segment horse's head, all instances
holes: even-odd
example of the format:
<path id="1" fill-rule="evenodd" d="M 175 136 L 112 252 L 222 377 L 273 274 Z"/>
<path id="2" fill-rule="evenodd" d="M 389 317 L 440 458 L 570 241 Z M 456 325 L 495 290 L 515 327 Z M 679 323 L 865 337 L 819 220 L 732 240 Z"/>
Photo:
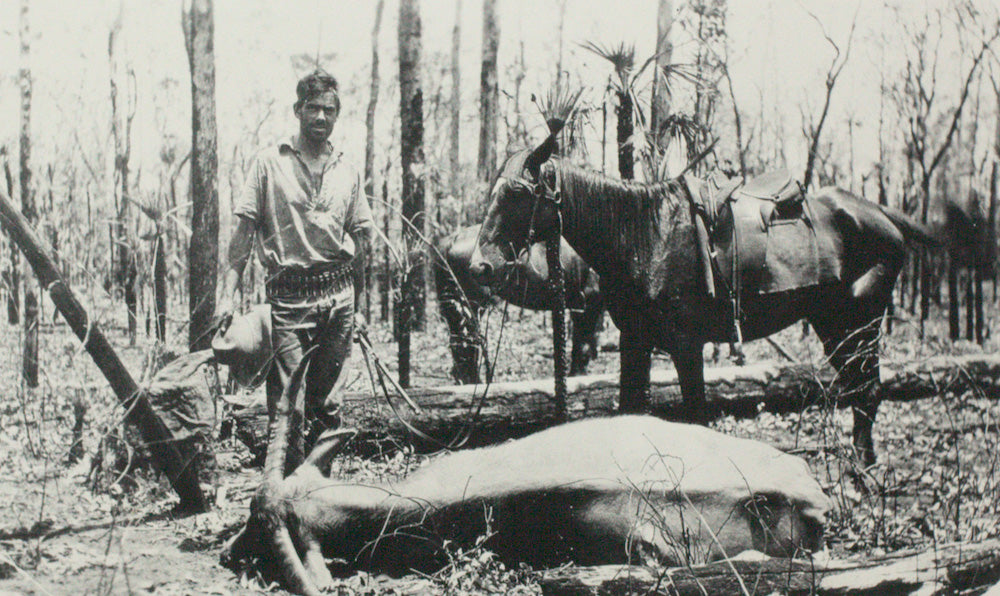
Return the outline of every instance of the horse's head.
<path id="1" fill-rule="evenodd" d="M 499 279 L 498 273 L 507 270 L 532 243 L 551 239 L 559 234 L 559 193 L 551 179 L 547 184 L 542 175 L 542 165 L 549 160 L 556 147 L 555 138 L 560 124 L 540 146 L 530 151 L 523 151 L 512 156 L 503 164 L 491 187 L 487 211 L 471 261 L 470 270 L 480 283 L 492 284 Z"/>

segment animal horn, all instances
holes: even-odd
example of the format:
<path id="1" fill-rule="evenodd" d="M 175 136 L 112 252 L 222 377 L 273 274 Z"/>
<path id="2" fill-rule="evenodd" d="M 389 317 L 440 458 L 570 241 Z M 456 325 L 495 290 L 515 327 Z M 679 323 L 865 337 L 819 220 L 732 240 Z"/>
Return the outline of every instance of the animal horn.
<path id="1" fill-rule="evenodd" d="M 310 358 L 311 351 L 316 348 L 311 348 L 304 356 L 293 372 L 277 403 L 275 415 L 270 423 L 268 449 L 264 467 L 264 481 L 274 484 L 279 483 L 297 467 L 300 462 L 289 462 L 293 442 L 296 436 L 301 436 L 303 420 L 295 411 L 295 405 L 292 400 L 296 397 L 304 379 Z M 296 459 L 301 458 L 300 453 Z"/>
<path id="2" fill-rule="evenodd" d="M 339 429 L 337 430 L 328 430 L 320 435 L 310 453 L 306 458 L 304 465 L 312 465 L 324 476 L 329 477 L 332 458 L 343 449 L 344 445 L 358 434 L 355 429 Z"/>

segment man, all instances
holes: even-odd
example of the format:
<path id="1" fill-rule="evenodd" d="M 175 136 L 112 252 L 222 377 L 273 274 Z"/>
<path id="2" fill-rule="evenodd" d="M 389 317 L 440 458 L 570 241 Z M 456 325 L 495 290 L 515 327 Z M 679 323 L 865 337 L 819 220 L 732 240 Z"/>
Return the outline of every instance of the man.
<path id="1" fill-rule="evenodd" d="M 303 358 L 308 357 L 304 386 L 305 396 L 306 450 L 320 432 L 338 426 L 340 397 L 336 388 L 350 354 L 354 325 L 365 323 L 354 307 L 364 303 L 364 265 L 374 224 L 359 172 L 328 142 L 341 107 L 336 78 L 319 69 L 298 81 L 294 112 L 299 122 L 299 135 L 257 154 L 242 193 L 234 199 L 235 228 L 230 245 L 223 292 L 218 312 L 224 326 L 231 320 L 241 279 L 256 237 L 260 260 L 267 271 L 266 296 L 271 308 L 273 362 L 267 377 L 266 393 L 269 416 L 272 421 L 283 389 Z"/>

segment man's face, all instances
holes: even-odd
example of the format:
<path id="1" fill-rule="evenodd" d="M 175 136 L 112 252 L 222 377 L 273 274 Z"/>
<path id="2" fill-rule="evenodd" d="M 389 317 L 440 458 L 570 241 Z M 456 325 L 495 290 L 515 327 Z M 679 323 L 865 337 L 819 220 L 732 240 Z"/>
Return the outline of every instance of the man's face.
<path id="1" fill-rule="evenodd" d="M 321 143 L 327 140 L 331 134 L 339 112 L 338 104 L 335 92 L 329 91 L 311 97 L 302 103 L 294 112 L 300 121 L 300 135 L 313 142 Z"/>

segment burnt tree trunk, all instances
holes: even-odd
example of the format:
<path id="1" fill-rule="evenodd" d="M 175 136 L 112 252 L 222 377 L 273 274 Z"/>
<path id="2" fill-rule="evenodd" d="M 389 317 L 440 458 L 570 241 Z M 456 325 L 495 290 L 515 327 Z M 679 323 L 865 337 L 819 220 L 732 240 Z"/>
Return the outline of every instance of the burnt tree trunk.
<path id="1" fill-rule="evenodd" d="M 670 97 L 668 84 L 666 78 L 667 68 L 671 62 L 672 46 L 669 39 L 669 35 L 673 20 L 673 5 L 671 0 L 659 0 L 658 4 L 657 19 L 656 55 L 650 111 L 650 129 L 653 135 L 653 139 L 661 151 L 666 149 L 666 142 L 661 142 L 661 130 L 662 124 L 670 112 Z"/>
<path id="2" fill-rule="evenodd" d="M 959 284 L 960 264 L 954 255 L 948 261 L 948 285 L 949 307 L 948 319 L 949 323 L 949 336 L 951 341 L 957 341 L 960 336 L 959 319 L 960 321 L 960 307 Z"/>
<path id="3" fill-rule="evenodd" d="M 157 222 L 157 227 L 153 250 L 153 270 L 154 304 L 156 339 L 161 342 L 166 342 L 167 293 L 167 270 L 165 254 L 165 243 L 164 239 L 165 231 L 161 222 Z"/>
<path id="4" fill-rule="evenodd" d="M 378 0 L 375 9 L 375 17 L 371 39 L 372 45 L 372 52 L 371 77 L 366 116 L 366 141 L 364 173 L 365 179 L 365 193 L 371 205 L 376 206 L 374 199 L 375 195 L 375 168 L 374 164 L 375 154 L 375 118 L 380 86 L 378 40 L 384 6 L 384 0 Z M 371 289 L 375 287 L 373 276 L 375 259 L 372 253 L 366 261 L 366 281 L 369 291 L 365 293 L 366 301 L 364 306 L 366 318 L 371 319 Z M 373 251 L 374 246 L 370 246 L 368 250 Z M 388 210 L 387 205 L 383 205 L 383 209 Z"/>
<path id="5" fill-rule="evenodd" d="M 190 318 L 189 335 L 189 350 L 196 351 L 209 348 L 212 334 L 212 319 L 214 315 L 217 283 L 219 222 L 217 164 L 217 139 L 215 97 L 214 27 L 212 0 L 192 0 L 189 11 L 183 13 L 182 20 L 191 78 L 192 106 L 192 151 L 190 167 L 190 196 L 192 204 L 191 237 L 188 251 L 189 307 Z"/>
<path id="6" fill-rule="evenodd" d="M 993 293 L 992 299 L 995 303 L 997 299 L 997 280 L 998 276 L 997 253 L 997 235 L 998 185 L 1000 181 L 1000 119 L 998 119 L 997 145 L 995 149 L 997 155 L 991 169 L 990 182 L 990 191 L 987 226 L 988 249 L 990 258 Z M 998 94 L 998 103 L 1000 103 L 1000 94 Z"/>
<path id="7" fill-rule="evenodd" d="M 410 385 L 410 330 L 422 327 L 424 316 L 424 272 L 422 239 L 425 217 L 423 168 L 424 164 L 423 141 L 424 137 L 422 88 L 420 81 L 421 47 L 421 19 L 417 0 L 401 0 L 400 6 L 398 32 L 399 48 L 402 196 L 401 205 L 403 244 L 408 253 L 404 260 L 402 292 L 402 306 L 400 315 L 399 368 L 399 383 L 405 387 Z"/>
<path id="8" fill-rule="evenodd" d="M 973 342 L 975 338 L 975 294 L 974 290 L 976 273 L 978 268 L 977 264 L 973 261 L 966 270 L 965 281 L 966 332 L 966 339 Z"/>
<path id="9" fill-rule="evenodd" d="M 31 120 L 32 82 L 30 66 L 30 45 L 29 0 L 21 0 L 19 36 L 20 44 L 20 59 L 19 80 L 21 104 L 20 115 L 19 160 L 19 175 L 22 212 L 30 225 L 34 226 L 38 220 L 32 185 L 32 174 L 30 160 L 31 147 L 30 124 Z M 24 316 L 23 320 L 24 338 L 22 366 L 22 378 L 29 387 L 38 387 L 38 339 L 39 307 L 34 278 L 29 275 L 24 275 Z"/>
<path id="10" fill-rule="evenodd" d="M 480 182 L 488 184 L 496 167 L 497 155 L 496 149 L 499 112 L 499 93 L 497 63 L 500 33 L 497 9 L 497 0 L 484 0 L 483 5 L 482 50 L 480 81 L 480 108 L 481 122 L 477 171 Z"/>
<path id="11" fill-rule="evenodd" d="M 389 242 L 382 242 L 382 248 L 383 262 L 381 278 L 379 285 L 380 293 L 380 319 L 384 322 L 389 320 L 390 314 L 394 312 L 393 302 L 394 296 L 392 291 L 393 285 L 393 272 Z M 383 234 L 386 239 L 390 238 L 391 210 L 390 198 L 388 191 L 388 175 L 390 170 L 388 161 L 383 172 L 381 194 L 384 207 L 383 216 Z"/>
<path id="12" fill-rule="evenodd" d="M 172 435 L 154 411 L 146 398 L 97 325 L 92 322 L 72 291 L 59 274 L 50 256 L 24 216 L 17 212 L 5 192 L 0 192 L 0 221 L 23 252 L 42 286 L 48 289 L 53 302 L 106 378 L 126 412 L 126 419 L 137 427 L 158 468 L 165 474 L 180 498 L 182 508 L 191 511 L 204 511 L 207 503 L 198 483 L 197 464 L 182 460 L 174 444 Z"/>
<path id="13" fill-rule="evenodd" d="M 616 92 L 618 103 L 616 107 L 617 121 L 617 132 L 618 162 L 619 174 L 623 180 L 634 180 L 634 153 L 632 138 L 634 131 L 632 100 L 627 87 Z"/>
<path id="14" fill-rule="evenodd" d="M 449 135 L 449 142 L 450 192 L 459 205 L 463 204 L 464 194 L 460 185 L 460 160 L 461 98 L 460 88 L 461 78 L 460 68 L 461 46 L 461 22 L 462 0 L 455 0 L 455 19 L 452 31 L 451 44 L 451 60 L 450 64 L 451 84 Z M 454 224 L 460 225 L 461 217 Z"/>
<path id="15" fill-rule="evenodd" d="M 113 226 L 112 275 L 115 285 L 123 290 L 126 307 L 128 336 L 131 345 L 135 344 L 137 329 L 137 266 L 128 227 L 131 212 L 129 189 L 130 132 L 135 109 L 134 74 L 123 62 L 125 53 L 121 36 L 124 6 L 121 1 L 109 34 L 108 51 L 110 70 L 110 91 L 112 126 L 115 147 L 113 193 L 116 212 L 116 219 Z M 121 100 L 124 91 L 124 106 Z"/>
<path id="16" fill-rule="evenodd" d="M 18 324 L 20 319 L 19 291 L 20 277 L 18 265 L 19 259 L 18 250 L 15 241 L 11 238 L 8 247 L 9 251 L 7 267 L 2 273 L 2 280 L 7 292 L 7 316 L 8 324 L 12 326 Z M 6 190 L 8 196 L 14 197 L 14 188 L 13 179 L 5 147 L 0 151 L 4 158 L 3 165 Z"/>

